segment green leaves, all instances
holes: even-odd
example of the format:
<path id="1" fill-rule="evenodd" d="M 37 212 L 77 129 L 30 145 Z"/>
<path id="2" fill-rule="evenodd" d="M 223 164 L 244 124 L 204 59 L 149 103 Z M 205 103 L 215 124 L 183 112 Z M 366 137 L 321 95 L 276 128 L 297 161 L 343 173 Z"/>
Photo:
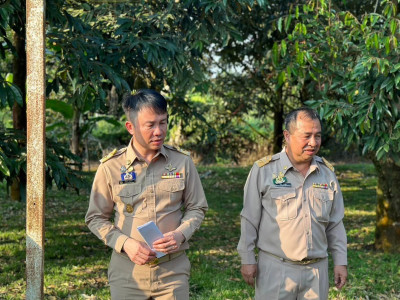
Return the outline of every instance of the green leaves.
<path id="1" fill-rule="evenodd" d="M 282 33 L 282 23 L 283 19 L 284 18 L 280 17 L 277 22 L 277 27 L 280 33 L 281 31 Z"/>
<path id="2" fill-rule="evenodd" d="M 285 32 L 288 32 L 289 30 L 289 28 L 291 24 L 292 19 L 292 15 L 290 13 L 285 19 L 284 26 L 285 24 Z"/>
<path id="3" fill-rule="evenodd" d="M 273 63 L 276 65 L 278 65 L 279 61 L 279 55 L 278 44 L 279 43 L 275 42 L 272 48 L 272 55 Z"/>
<path id="4" fill-rule="evenodd" d="M 362 16 L 357 16 L 352 13 L 344 11 L 330 11 L 326 1 L 316 1 L 311 2 L 316 6 L 308 6 L 303 12 L 295 7 L 295 18 L 290 27 L 293 28 L 285 42 L 280 44 L 281 49 L 280 60 L 276 66 L 277 70 L 278 85 L 283 81 L 282 69 L 290 64 L 292 74 L 304 74 L 309 82 L 308 92 L 312 100 L 306 103 L 319 110 L 320 114 L 337 128 L 337 132 L 348 145 L 355 142 L 359 143 L 363 150 L 363 154 L 374 153 L 378 159 L 385 159 L 392 156 L 400 150 L 399 137 L 399 116 L 398 107 L 400 90 L 400 65 L 398 61 L 400 50 L 397 46 L 397 37 L 399 29 L 399 21 L 393 17 L 396 10 L 391 1 L 385 1 L 383 13 L 375 12 L 368 12 Z M 281 31 L 278 20 L 278 30 Z"/>
<path id="5" fill-rule="evenodd" d="M 5 155 L 2 149 L 0 147 L 0 172 L 6 176 L 10 177 L 10 172 L 6 164 L 6 160 Z"/>
<path id="6" fill-rule="evenodd" d="M 22 105 L 23 101 L 22 97 L 22 93 L 18 87 L 11 82 L 7 81 L 2 81 L 1 74 L 0 77 L 0 108 L 4 108 L 8 105 L 11 109 L 15 101 L 16 102 L 21 105 Z"/>
<path id="7" fill-rule="evenodd" d="M 46 108 L 53 110 L 53 111 L 61 113 L 64 118 L 68 119 L 72 119 L 73 115 L 73 106 L 65 102 L 59 100 L 47 99 L 46 102 Z"/>

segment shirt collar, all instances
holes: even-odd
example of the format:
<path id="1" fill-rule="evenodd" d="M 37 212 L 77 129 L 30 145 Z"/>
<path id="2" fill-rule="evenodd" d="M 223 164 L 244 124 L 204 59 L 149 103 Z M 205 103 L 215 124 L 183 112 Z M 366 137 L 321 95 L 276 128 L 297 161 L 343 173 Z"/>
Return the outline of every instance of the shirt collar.
<path id="1" fill-rule="evenodd" d="M 284 174 L 291 168 L 294 168 L 286 152 L 286 147 L 284 147 L 282 151 L 279 153 L 280 157 L 280 161 L 282 169 Z M 319 166 L 317 162 L 321 162 L 322 161 L 319 157 L 314 155 L 311 162 L 309 170 L 309 174 L 310 173 L 316 170 L 319 170 Z"/>
<path id="2" fill-rule="evenodd" d="M 140 157 L 138 157 L 134 149 L 133 144 L 133 137 L 132 137 L 127 147 L 126 158 L 125 164 L 126 168 L 129 168 L 135 160 L 141 160 Z M 159 151 L 158 151 L 154 157 L 156 157 L 160 155 L 164 156 L 167 161 L 168 159 L 168 155 L 165 149 L 164 144 Z"/>
<path id="3" fill-rule="evenodd" d="M 314 171 L 314 170 L 318 170 L 319 172 L 320 168 L 318 162 L 321 163 L 322 161 L 323 160 L 319 157 L 315 155 L 314 154 L 310 167 L 310 173 Z"/>
<path id="4" fill-rule="evenodd" d="M 282 171 L 285 175 L 287 171 L 291 168 L 293 168 L 293 166 L 290 160 L 287 155 L 286 151 L 286 147 L 284 147 L 282 151 L 279 153 L 280 157 L 280 162 L 282 170 Z"/>

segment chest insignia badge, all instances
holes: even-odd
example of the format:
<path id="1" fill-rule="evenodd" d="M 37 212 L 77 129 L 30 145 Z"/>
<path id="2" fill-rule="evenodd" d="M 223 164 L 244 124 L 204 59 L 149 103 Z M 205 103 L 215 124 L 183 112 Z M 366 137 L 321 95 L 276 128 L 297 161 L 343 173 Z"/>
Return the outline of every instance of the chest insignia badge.
<path id="1" fill-rule="evenodd" d="M 133 211 L 133 206 L 129 204 L 126 205 L 126 210 L 128 213 L 132 213 Z"/>
<path id="2" fill-rule="evenodd" d="M 314 183 L 312 184 L 313 188 L 315 188 L 328 189 L 328 184 L 326 183 Z"/>
<path id="3" fill-rule="evenodd" d="M 291 183 L 289 183 L 287 179 L 281 171 L 278 175 L 274 174 L 273 175 L 273 182 L 276 186 L 283 187 L 291 187 Z"/>
<path id="4" fill-rule="evenodd" d="M 174 167 L 170 164 L 172 163 L 168 164 L 169 165 L 165 166 L 165 168 L 168 172 L 172 172 L 172 171 L 176 170 L 176 167 Z"/>
<path id="5" fill-rule="evenodd" d="M 118 183 L 123 184 L 131 182 L 135 182 L 136 180 L 136 173 L 134 172 L 130 172 L 126 173 L 122 173 L 121 176 L 121 181 Z"/>
<path id="6" fill-rule="evenodd" d="M 282 183 L 287 183 L 287 179 L 281 171 L 278 175 L 274 174 L 273 175 L 273 182 L 275 185 L 284 184 Z"/>
<path id="7" fill-rule="evenodd" d="M 120 171 L 122 172 L 120 173 L 125 173 L 127 170 L 125 166 L 121 166 Z"/>
<path id="8" fill-rule="evenodd" d="M 167 173 L 163 173 L 161 177 L 163 179 L 182 178 L 183 178 L 183 173 L 181 172 L 182 173 L 176 172 L 169 172 Z"/>

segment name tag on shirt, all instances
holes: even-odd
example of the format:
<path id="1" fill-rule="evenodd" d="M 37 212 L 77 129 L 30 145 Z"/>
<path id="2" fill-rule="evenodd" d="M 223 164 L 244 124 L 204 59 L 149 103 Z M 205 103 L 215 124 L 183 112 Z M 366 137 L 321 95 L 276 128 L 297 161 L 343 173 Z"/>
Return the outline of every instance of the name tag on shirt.
<path id="1" fill-rule="evenodd" d="M 275 184 L 273 185 L 276 187 L 291 187 L 292 186 L 291 183 L 285 182 L 287 183 Z"/>

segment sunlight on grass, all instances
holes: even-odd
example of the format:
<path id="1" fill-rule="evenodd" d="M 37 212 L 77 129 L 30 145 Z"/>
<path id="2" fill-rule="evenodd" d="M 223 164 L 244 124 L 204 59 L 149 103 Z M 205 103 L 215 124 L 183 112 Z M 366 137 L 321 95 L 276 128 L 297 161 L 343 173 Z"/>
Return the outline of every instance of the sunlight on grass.
<path id="1" fill-rule="evenodd" d="M 357 187 L 351 186 L 353 187 L 341 187 L 342 192 L 358 191 L 362 190 L 362 188 L 361 187 Z"/>

